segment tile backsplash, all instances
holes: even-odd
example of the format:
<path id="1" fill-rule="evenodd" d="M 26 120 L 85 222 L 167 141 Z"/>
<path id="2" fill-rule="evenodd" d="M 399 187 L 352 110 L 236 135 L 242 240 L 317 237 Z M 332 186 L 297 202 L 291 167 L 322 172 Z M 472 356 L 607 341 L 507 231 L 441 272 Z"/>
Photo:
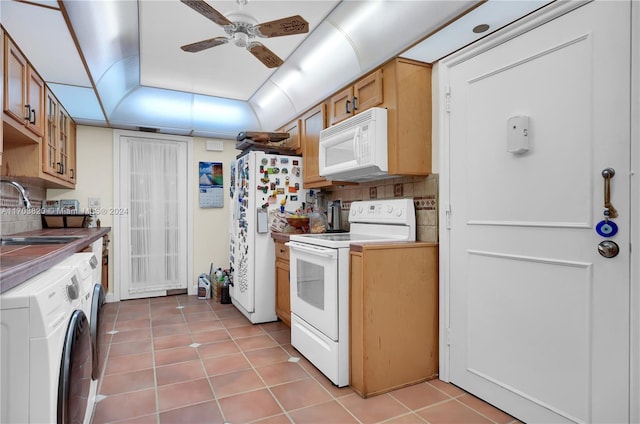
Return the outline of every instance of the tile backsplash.
<path id="1" fill-rule="evenodd" d="M 42 229 L 42 224 L 40 214 L 41 205 L 46 196 L 46 189 L 39 187 L 31 186 L 28 184 L 22 184 L 27 192 L 32 205 L 32 209 L 28 210 L 22 206 L 21 199 L 16 189 L 3 183 L 0 187 L 0 235 L 7 235 L 21 232 Z"/>
<path id="2" fill-rule="evenodd" d="M 336 186 L 322 189 L 326 201 L 342 199 L 342 220 L 344 229 L 349 230 L 348 213 L 352 201 L 376 199 L 387 199 L 401 197 L 409 197 L 413 199 L 416 212 L 417 233 L 415 238 L 419 241 L 432 242 L 438 242 L 438 174 L 434 174 L 424 177 L 400 177 L 353 185 Z"/>

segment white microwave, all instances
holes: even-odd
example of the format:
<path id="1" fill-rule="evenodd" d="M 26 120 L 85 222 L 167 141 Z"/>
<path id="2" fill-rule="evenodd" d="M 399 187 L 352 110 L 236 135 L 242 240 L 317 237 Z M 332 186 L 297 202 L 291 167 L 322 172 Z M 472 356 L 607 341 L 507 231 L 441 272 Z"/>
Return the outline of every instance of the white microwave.
<path id="1" fill-rule="evenodd" d="M 319 138 L 319 172 L 321 176 L 331 180 L 359 182 L 384 178 L 388 176 L 388 165 L 387 142 L 388 135 L 387 124 L 387 108 L 371 108 L 321 131 Z"/>

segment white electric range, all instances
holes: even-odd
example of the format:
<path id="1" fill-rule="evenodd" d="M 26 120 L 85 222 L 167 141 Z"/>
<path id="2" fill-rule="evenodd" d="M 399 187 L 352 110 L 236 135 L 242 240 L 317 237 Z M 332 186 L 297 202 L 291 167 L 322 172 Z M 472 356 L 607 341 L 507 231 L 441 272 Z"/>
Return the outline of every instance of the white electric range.
<path id="1" fill-rule="evenodd" d="M 415 241 L 416 233 L 415 211 L 413 200 L 403 198 L 352 202 L 349 213 L 350 233 L 303 234 L 292 235 L 287 245 L 290 249 L 291 313 L 291 344 L 340 388 L 349 384 L 349 251 L 351 242 Z"/>

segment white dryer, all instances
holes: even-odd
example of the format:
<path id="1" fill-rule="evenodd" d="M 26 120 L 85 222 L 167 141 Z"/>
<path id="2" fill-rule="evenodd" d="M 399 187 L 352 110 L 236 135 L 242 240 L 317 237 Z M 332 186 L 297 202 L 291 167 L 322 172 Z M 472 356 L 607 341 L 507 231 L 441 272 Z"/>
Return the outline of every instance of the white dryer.
<path id="1" fill-rule="evenodd" d="M 73 422 L 82 423 L 85 419 L 91 382 L 91 345 L 89 323 L 81 307 L 79 282 L 74 270 L 61 268 L 45 271 L 22 284 L 0 295 L 0 357 L 1 387 L 0 422 L 15 423 L 64 423 Z"/>

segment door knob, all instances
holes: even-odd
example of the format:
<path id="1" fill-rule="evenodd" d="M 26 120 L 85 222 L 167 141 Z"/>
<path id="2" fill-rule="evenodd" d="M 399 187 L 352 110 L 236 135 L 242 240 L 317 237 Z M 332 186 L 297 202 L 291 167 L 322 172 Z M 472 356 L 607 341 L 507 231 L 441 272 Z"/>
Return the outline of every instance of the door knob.
<path id="1" fill-rule="evenodd" d="M 605 240 L 598 244 L 598 251 L 600 255 L 606 258 L 612 258 L 618 255 L 619 251 L 619 246 L 614 242 L 609 240 Z"/>

